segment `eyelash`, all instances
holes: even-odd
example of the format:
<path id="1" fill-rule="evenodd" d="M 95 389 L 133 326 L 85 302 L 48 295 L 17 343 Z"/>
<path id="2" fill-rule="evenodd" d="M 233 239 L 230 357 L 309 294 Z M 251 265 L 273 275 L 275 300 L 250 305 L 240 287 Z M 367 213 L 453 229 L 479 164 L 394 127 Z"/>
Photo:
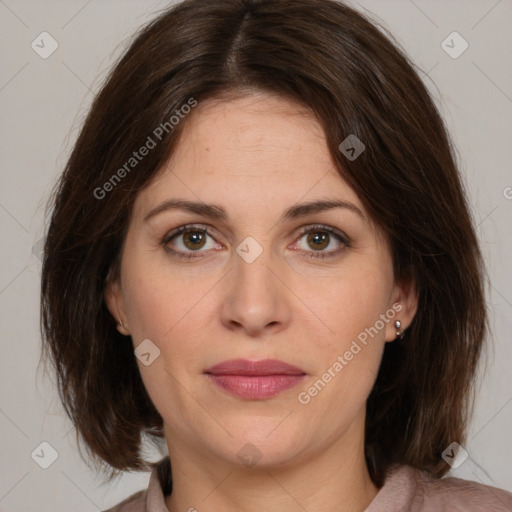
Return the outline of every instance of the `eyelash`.
<path id="1" fill-rule="evenodd" d="M 346 249 L 351 247 L 351 242 L 347 235 L 327 226 L 319 224 L 315 224 L 301 229 L 297 240 L 300 240 L 304 235 L 312 233 L 322 232 L 326 233 L 331 237 L 335 238 L 342 244 L 338 249 L 327 251 L 306 251 L 306 256 L 304 257 L 315 259 L 324 259 L 338 256 L 342 252 Z"/>
<path id="2" fill-rule="evenodd" d="M 311 233 L 324 232 L 331 236 L 335 237 L 343 245 L 336 250 L 326 251 L 305 251 L 307 254 L 306 258 L 321 259 L 335 257 L 346 249 L 351 247 L 350 239 L 344 234 L 327 226 L 318 224 L 302 228 L 297 239 L 298 242 L 304 235 Z M 165 235 L 161 242 L 165 251 L 169 254 L 180 258 L 189 259 L 201 257 L 205 251 L 196 251 L 186 252 L 176 251 L 166 246 L 170 241 L 182 234 L 193 231 L 198 231 L 204 233 L 209 237 L 213 238 L 207 226 L 188 224 L 180 227 Z"/>

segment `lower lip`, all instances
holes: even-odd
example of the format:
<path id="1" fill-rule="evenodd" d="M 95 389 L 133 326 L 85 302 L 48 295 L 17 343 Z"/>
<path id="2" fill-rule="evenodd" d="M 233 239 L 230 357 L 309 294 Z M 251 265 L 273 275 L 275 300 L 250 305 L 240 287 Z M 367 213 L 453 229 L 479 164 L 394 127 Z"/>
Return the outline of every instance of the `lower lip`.
<path id="1" fill-rule="evenodd" d="M 217 375 L 209 374 L 211 381 L 221 388 L 235 396 L 246 399 L 254 400 L 258 400 L 270 398 L 285 390 L 289 389 L 297 385 L 306 375 L 275 375 L 257 376 L 235 375 Z"/>

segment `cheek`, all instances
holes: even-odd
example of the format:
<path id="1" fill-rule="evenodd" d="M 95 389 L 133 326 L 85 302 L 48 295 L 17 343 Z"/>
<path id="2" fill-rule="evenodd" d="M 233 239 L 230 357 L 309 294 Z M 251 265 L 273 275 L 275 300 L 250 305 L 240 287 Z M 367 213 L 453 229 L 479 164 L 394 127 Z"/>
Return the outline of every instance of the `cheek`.
<path id="1" fill-rule="evenodd" d="M 320 415 L 326 403 L 338 404 L 343 396 L 344 408 L 339 413 L 342 417 L 353 415 L 363 404 L 372 388 L 378 372 L 385 342 L 386 326 L 394 320 L 395 310 L 389 311 L 389 301 L 393 283 L 391 265 L 371 265 L 359 260 L 357 265 L 347 265 L 347 270 L 334 278 L 318 280 L 316 287 L 310 289 L 307 300 L 308 307 L 323 321 L 325 336 L 315 336 L 316 343 L 311 348 L 310 356 L 317 360 L 314 378 L 309 381 L 302 403 L 311 401 L 312 408 Z M 312 323 L 308 330 L 312 331 Z"/>
<path id="2" fill-rule="evenodd" d="M 183 385 L 200 373 L 202 360 L 198 356 L 204 353 L 207 348 L 205 341 L 210 338 L 209 334 L 215 319 L 214 289 L 219 276 L 198 275 L 198 273 L 170 271 L 164 255 L 161 259 L 152 255 L 152 261 L 148 262 L 146 254 L 127 257 L 125 264 L 124 298 L 133 342 L 136 348 L 144 339 L 149 339 L 159 349 L 159 357 L 149 366 L 139 365 L 140 372 L 150 396 L 157 401 L 160 408 L 164 408 L 167 398 L 173 403 L 181 403 L 179 387 L 173 386 L 174 378 Z"/>
<path id="3" fill-rule="evenodd" d="M 176 409 L 184 411 L 191 407 L 181 386 L 190 387 L 188 381 L 191 376 L 187 373 L 198 353 L 198 342 L 194 339 L 197 326 L 195 319 L 199 319 L 204 312 L 202 301 L 208 289 L 203 281 L 191 279 L 187 286 L 187 280 L 171 275 L 164 266 L 150 265 L 143 261 L 144 255 L 137 260 L 135 257 L 127 258 L 125 263 L 124 298 L 134 346 L 137 347 L 142 340 L 149 339 L 160 351 L 158 356 L 148 367 L 138 362 L 140 373 L 146 389 L 157 409 L 165 417 L 176 416 Z"/>
<path id="4" fill-rule="evenodd" d="M 308 383 L 299 400 L 313 416 L 322 417 L 343 427 L 350 418 L 354 418 L 364 405 L 377 377 L 385 341 L 386 327 L 389 323 L 394 321 L 395 311 L 388 308 L 393 284 L 391 262 L 384 258 L 377 259 L 381 263 L 360 258 L 352 264 L 347 262 L 346 271 L 335 279 L 331 279 L 325 289 L 315 288 L 316 292 L 309 296 L 311 308 L 316 310 L 330 330 L 327 336 L 318 338 L 318 344 L 315 348 L 316 356 L 321 361 L 314 376 Z"/>
<path id="5" fill-rule="evenodd" d="M 304 407 L 305 422 L 309 424 L 309 418 L 316 418 L 312 423 L 325 425 L 324 436 L 337 435 L 346 428 L 364 407 L 376 379 L 380 365 L 385 342 L 385 325 L 394 320 L 383 321 L 381 315 L 386 315 L 388 304 L 389 290 L 381 276 L 375 275 L 370 279 L 368 273 L 363 280 L 355 273 L 340 282 L 328 296 L 320 294 L 311 296 L 311 307 L 319 311 L 330 331 L 328 335 L 316 337 L 317 343 L 312 347 L 310 356 L 318 361 L 315 373 L 299 391 L 297 398 L 301 408 Z"/>
<path id="6" fill-rule="evenodd" d="M 146 338 L 155 339 L 156 343 L 171 335 L 177 327 L 189 322 L 199 308 L 201 300 L 207 293 L 211 285 L 210 280 L 203 276 L 193 275 L 183 276 L 183 272 L 174 270 L 166 260 L 166 254 L 160 254 L 131 251 L 127 256 L 124 262 L 124 285 L 123 296 L 128 316 L 130 320 L 130 330 L 135 341 Z"/>
<path id="7" fill-rule="evenodd" d="M 325 327 L 325 345 L 330 346 L 332 350 L 339 350 L 343 348 L 362 333 L 364 339 L 364 333 L 378 322 L 378 334 L 373 334 L 375 338 L 384 339 L 385 331 L 379 320 L 389 307 L 389 303 L 392 286 L 392 270 L 384 267 L 359 264 L 357 265 L 347 265 L 346 271 L 337 275 L 316 279 L 315 286 L 305 286 L 313 283 L 299 282 L 296 286 L 302 286 L 301 296 L 305 297 L 307 305 L 317 318 L 321 319 Z"/>
<path id="8" fill-rule="evenodd" d="M 125 288 L 125 301 L 127 308 L 127 313 L 130 320 L 130 328 L 132 336 L 135 341 L 141 338 L 159 339 L 165 331 L 171 329 L 177 313 L 175 305 L 172 295 L 168 290 L 163 288 L 162 283 L 155 279 L 154 280 L 149 272 L 143 276 L 132 273 Z"/>

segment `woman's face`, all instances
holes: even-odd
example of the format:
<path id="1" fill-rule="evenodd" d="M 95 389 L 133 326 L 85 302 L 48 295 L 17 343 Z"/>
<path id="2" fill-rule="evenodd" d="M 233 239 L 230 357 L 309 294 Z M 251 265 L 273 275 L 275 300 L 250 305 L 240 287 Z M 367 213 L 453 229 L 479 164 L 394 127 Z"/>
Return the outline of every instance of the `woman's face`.
<path id="1" fill-rule="evenodd" d="M 410 323 L 415 307 L 411 293 L 395 283 L 389 246 L 373 225 L 357 196 L 335 171 L 320 124 L 293 103 L 265 94 L 256 94 L 232 101 L 206 101 L 194 109 L 175 153 L 161 174 L 137 196 L 124 247 L 120 281 L 108 287 L 107 301 L 112 314 L 128 328 L 139 356 L 138 364 L 146 389 L 163 419 L 169 450 L 186 449 L 236 463 L 282 464 L 310 457 L 343 443 L 361 447 L 364 428 L 365 403 L 376 378 L 385 341 L 396 339 L 394 321 L 400 319 L 404 328 Z"/>

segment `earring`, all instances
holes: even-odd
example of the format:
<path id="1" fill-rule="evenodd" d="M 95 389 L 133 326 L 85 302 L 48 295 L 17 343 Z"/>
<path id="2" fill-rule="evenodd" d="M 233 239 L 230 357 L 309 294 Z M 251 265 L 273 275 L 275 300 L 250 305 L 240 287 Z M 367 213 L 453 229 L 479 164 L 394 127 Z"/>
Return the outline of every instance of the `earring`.
<path id="1" fill-rule="evenodd" d="M 117 323 L 117 329 L 121 334 L 125 335 L 129 335 L 129 332 L 127 328 L 120 319 Z"/>
<path id="2" fill-rule="evenodd" d="M 398 320 L 396 320 L 394 324 L 396 331 L 396 336 L 401 339 L 405 338 L 404 337 L 404 333 L 401 327 L 402 323 Z"/>

